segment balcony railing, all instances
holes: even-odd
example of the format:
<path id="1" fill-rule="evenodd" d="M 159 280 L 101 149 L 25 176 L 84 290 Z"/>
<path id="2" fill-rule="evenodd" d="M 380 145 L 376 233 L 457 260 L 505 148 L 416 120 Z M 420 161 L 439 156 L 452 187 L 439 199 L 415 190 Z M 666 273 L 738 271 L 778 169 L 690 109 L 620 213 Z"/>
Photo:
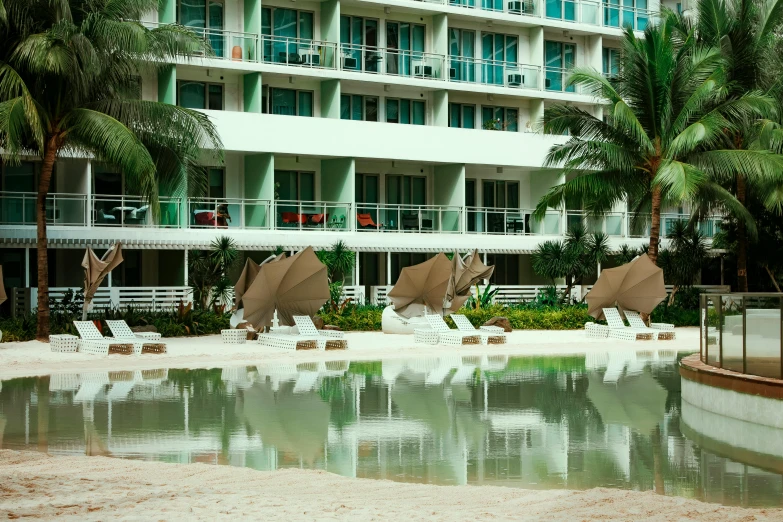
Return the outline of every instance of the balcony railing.
<path id="1" fill-rule="evenodd" d="M 644 215 L 628 214 L 629 223 L 626 226 L 626 232 L 628 237 L 649 237 L 651 224 L 649 215 Z M 660 233 L 661 237 L 666 237 L 672 230 L 675 223 L 680 221 L 685 222 L 690 221 L 691 216 L 687 214 L 667 213 L 662 213 Z M 700 220 L 698 224 L 699 229 L 704 236 L 711 239 L 719 232 L 721 223 L 723 218 L 719 216 L 709 216 Z"/>
<path id="2" fill-rule="evenodd" d="M 600 16 L 601 10 L 601 3 L 593 1 L 555 0 L 544 0 L 545 4 L 544 15 L 546 18 L 593 25 L 600 25 L 601 20 Z"/>
<path id="3" fill-rule="evenodd" d="M 567 84 L 568 79 L 571 74 L 571 68 L 562 68 L 545 66 L 544 71 L 544 89 L 548 91 L 554 91 L 574 93 L 579 93 L 580 89 L 576 86 Z"/>
<path id="4" fill-rule="evenodd" d="M 271 215 L 271 200 L 228 198 L 188 198 L 188 207 L 189 227 L 194 228 L 270 229 L 272 224 Z"/>
<path id="5" fill-rule="evenodd" d="M 47 223 L 51 225 L 74 226 L 84 226 L 87 218 L 87 196 L 79 194 L 57 193 L 50 193 L 47 197 L 45 210 Z M 0 225 L 36 225 L 36 192 L 0 192 Z"/>
<path id="6" fill-rule="evenodd" d="M 560 235 L 562 231 L 562 212 L 556 210 L 548 211 L 543 220 L 533 219 L 533 209 L 513 209 L 466 207 L 466 227 L 468 233 L 515 235 Z"/>
<path id="7" fill-rule="evenodd" d="M 351 229 L 352 218 L 351 203 L 315 201 L 276 200 L 274 204 L 277 229 L 312 230 L 346 231 Z"/>
<path id="8" fill-rule="evenodd" d="M 611 237 L 627 237 L 628 223 L 626 219 L 626 213 L 620 212 L 612 212 L 604 214 L 600 216 L 590 216 L 580 211 L 566 211 L 566 230 L 578 225 L 584 226 L 585 230 L 590 233 L 598 232 L 602 232 Z"/>
<path id="9" fill-rule="evenodd" d="M 357 206 L 356 229 L 360 231 L 391 232 L 444 233 L 457 233 L 462 232 L 462 215 L 464 207 L 457 206 L 374 204 L 359 203 Z"/>
<path id="10" fill-rule="evenodd" d="M 92 197 L 91 222 L 94 226 L 129 227 L 180 228 L 181 198 L 159 197 L 158 210 L 159 219 L 155 221 L 151 206 L 148 200 L 139 196 L 125 195 L 96 195 Z"/>
<path id="11" fill-rule="evenodd" d="M 449 81 L 487 84 L 516 88 L 541 89 L 541 69 L 537 66 L 504 61 L 492 60 L 455 56 L 449 56 Z"/>
<path id="12" fill-rule="evenodd" d="M 363 45 L 341 43 L 340 48 L 340 66 L 341 70 L 429 79 L 444 79 L 444 72 L 445 56 L 426 52 L 381 48 Z"/>
<path id="13" fill-rule="evenodd" d="M 614 5 L 604 5 L 603 12 L 603 25 L 606 27 L 631 27 L 635 30 L 644 31 L 648 25 L 654 18 L 653 14 L 650 10 L 626 6 Z"/>
<path id="14" fill-rule="evenodd" d="M 259 35 L 255 33 L 250 33 L 211 28 L 186 27 L 207 41 L 215 54 L 208 56 L 209 58 L 226 59 L 235 61 L 258 62 L 258 45 Z M 161 23 L 144 21 L 143 26 L 153 29 L 166 25 Z"/>
<path id="15" fill-rule="evenodd" d="M 334 43 L 315 40 L 277 36 L 261 35 L 260 39 L 261 53 L 261 62 L 268 63 L 313 68 L 333 69 L 337 68 L 337 53 L 338 45 Z"/>
<path id="16" fill-rule="evenodd" d="M 537 11 L 536 2 L 533 0 L 449 0 L 436 2 L 437 3 L 445 4 L 456 7 L 460 7 L 472 9 L 479 9 L 494 12 L 521 15 L 526 15 L 537 16 Z"/>

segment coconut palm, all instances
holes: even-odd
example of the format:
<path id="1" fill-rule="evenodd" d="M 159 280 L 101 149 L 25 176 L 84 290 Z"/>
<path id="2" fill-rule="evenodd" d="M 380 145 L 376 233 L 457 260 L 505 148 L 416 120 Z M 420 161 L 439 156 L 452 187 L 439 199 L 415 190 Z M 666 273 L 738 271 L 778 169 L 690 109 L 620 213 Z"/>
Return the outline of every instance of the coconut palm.
<path id="1" fill-rule="evenodd" d="M 753 226 L 750 216 L 730 193 L 711 180 L 729 176 L 741 170 L 768 177 L 783 166 L 783 158 L 766 151 L 729 149 L 722 147 L 724 131 L 736 129 L 738 118 L 754 118 L 772 111 L 774 104 L 771 98 L 752 91 L 736 98 L 728 98 L 726 76 L 720 54 L 716 49 L 699 45 L 691 35 L 682 36 L 677 29 L 677 17 L 666 11 L 658 24 L 648 26 L 642 39 L 629 29 L 623 32 L 620 73 L 611 81 L 592 69 L 576 69 L 569 79 L 569 85 L 578 85 L 604 103 L 603 119 L 573 105 L 555 105 L 544 111 L 544 132 L 571 135 L 566 143 L 552 147 L 546 159 L 546 166 L 564 168 L 567 181 L 551 189 L 538 204 L 535 217 L 542 219 L 548 207 L 579 206 L 590 214 L 598 215 L 610 211 L 617 205 L 627 205 L 634 215 L 650 215 L 649 257 L 656 263 L 659 249 L 661 209 L 707 194 Z"/>
<path id="2" fill-rule="evenodd" d="M 659 260 L 659 266 L 663 269 L 665 280 L 673 286 L 668 302 L 669 306 L 674 304 L 675 297 L 680 288 L 687 288 L 694 284 L 708 258 L 708 247 L 704 236 L 693 223 L 689 223 L 684 220 L 676 220 L 668 231 L 669 245 L 660 251 Z"/>
<path id="3" fill-rule="evenodd" d="M 36 200 L 37 223 L 38 291 L 38 339 L 46 339 L 49 328 L 47 237 L 45 217 L 45 204 L 57 158 L 64 152 L 113 164 L 123 172 L 129 189 L 148 199 L 154 216 L 159 212 L 157 201 L 161 191 L 179 197 L 202 192 L 206 184 L 206 177 L 198 161 L 220 162 L 222 147 L 216 131 L 204 114 L 178 107 L 140 99 L 140 77 L 151 75 L 175 59 L 197 52 L 210 52 L 208 44 L 189 30 L 176 25 L 147 30 L 138 20 L 158 7 L 158 0 L 1 0 L 0 5 L 0 145 L 4 162 L 17 163 L 23 155 L 35 155 L 42 160 Z"/>
<path id="4" fill-rule="evenodd" d="M 783 0 L 699 0 L 697 18 L 681 16 L 678 21 L 682 34 L 694 33 L 698 43 L 720 49 L 723 58 L 729 97 L 738 98 L 747 92 L 758 91 L 768 92 L 780 101 L 783 94 L 779 78 L 780 66 L 777 31 L 783 22 Z M 743 118 L 723 136 L 723 147 L 742 150 L 763 148 L 783 152 L 783 133 L 779 114 L 767 114 L 762 122 L 757 118 Z M 783 171 L 776 171 L 772 177 L 760 176 L 753 170 L 738 169 L 715 179 L 733 192 L 739 202 L 744 206 L 752 193 L 762 195 L 766 208 L 779 213 L 783 207 Z M 748 232 L 743 220 L 732 217 L 736 224 L 737 256 L 737 281 L 739 291 L 748 292 L 747 268 L 749 243 Z M 701 201 L 700 211 L 709 210 L 711 201 Z"/>

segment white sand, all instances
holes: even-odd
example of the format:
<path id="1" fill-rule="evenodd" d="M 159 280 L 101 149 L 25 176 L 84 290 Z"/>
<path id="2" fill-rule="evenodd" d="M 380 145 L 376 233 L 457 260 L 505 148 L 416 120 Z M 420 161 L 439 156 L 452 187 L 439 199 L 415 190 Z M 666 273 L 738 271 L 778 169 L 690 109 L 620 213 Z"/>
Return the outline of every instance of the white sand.
<path id="1" fill-rule="evenodd" d="M 623 341 L 612 339 L 588 339 L 583 331 L 514 331 L 508 335 L 508 344 L 487 346 L 434 346 L 415 344 L 411 335 L 387 335 L 377 332 L 352 332 L 345 334 L 350 348 L 345 351 L 290 351 L 263 347 L 255 343 L 235 345 L 223 344 L 219 335 L 183 338 L 166 338 L 168 353 L 160 355 L 126 356 L 118 355 L 104 356 L 76 353 L 52 353 L 48 344 L 35 341 L 20 343 L 0 343 L 0 379 L 65 372 L 151 369 L 166 368 L 194 368 L 250 365 L 271 361 L 374 360 L 396 358 L 412 358 L 420 356 L 441 356 L 445 354 L 475 355 L 488 354 L 521 355 L 561 355 L 619 351 L 661 349 L 694 352 L 699 350 L 699 328 L 678 328 L 676 341 Z"/>
<path id="2" fill-rule="evenodd" d="M 586 520 L 658 521 L 689 520 L 722 522 L 783 520 L 783 510 L 729 508 L 688 499 L 658 496 L 654 493 L 604 489 L 581 491 L 555 490 L 538 491 L 489 486 L 438 486 L 346 478 L 320 471 L 288 470 L 261 472 L 245 468 L 199 464 L 179 465 L 95 457 L 53 457 L 37 453 L 0 450 L 0 518 L 79 520 L 131 519 L 138 520 L 261 520 L 268 519 L 292 521 L 327 520 L 426 520 L 430 521 L 521 520 L 573 521 Z"/>

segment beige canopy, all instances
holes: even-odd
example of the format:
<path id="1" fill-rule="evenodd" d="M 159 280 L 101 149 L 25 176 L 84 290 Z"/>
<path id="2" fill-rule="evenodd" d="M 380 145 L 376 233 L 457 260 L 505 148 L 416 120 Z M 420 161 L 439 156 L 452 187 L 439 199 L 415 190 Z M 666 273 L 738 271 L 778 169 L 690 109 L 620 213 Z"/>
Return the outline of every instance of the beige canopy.
<path id="1" fill-rule="evenodd" d="M 452 259 L 452 273 L 447 287 L 446 296 L 444 300 L 444 307 L 456 312 L 465 302 L 469 298 L 472 287 L 481 281 L 490 278 L 494 271 L 494 266 L 488 266 L 484 264 L 477 250 L 475 250 L 463 260 L 459 254 L 455 253 Z"/>
<path id="2" fill-rule="evenodd" d="M 434 257 L 422 263 L 412 266 L 403 268 L 396 284 L 388 294 L 396 312 L 405 317 L 409 318 L 419 314 L 425 305 L 434 313 L 442 314 L 444 298 L 451 274 L 451 263 L 444 253 L 440 253 Z"/>
<path id="3" fill-rule="evenodd" d="M 242 296 L 244 308 L 244 319 L 258 328 L 270 325 L 276 308 L 278 312 L 278 317 L 282 325 L 294 326 L 293 315 L 307 315 L 312 317 L 330 299 L 327 268 L 317 257 L 312 248 L 308 247 L 289 258 L 260 265 L 260 271 Z"/>
<path id="4" fill-rule="evenodd" d="M 662 269 L 656 266 L 645 253 L 627 264 L 615 268 L 603 270 L 598 280 L 586 297 L 588 305 L 588 313 L 598 319 L 603 317 L 602 308 L 618 305 L 623 309 L 636 311 L 649 314 L 667 296 Z"/>
<path id="5" fill-rule="evenodd" d="M 261 266 L 267 263 L 281 260 L 286 258 L 286 253 L 282 253 L 276 256 L 273 255 L 263 261 L 260 265 L 253 260 L 249 258 L 246 261 L 241 274 L 234 288 L 235 300 L 235 309 L 241 308 L 240 304 L 242 300 L 242 297 L 254 280 L 260 271 Z"/>
<path id="6" fill-rule="evenodd" d="M 7 296 L 4 285 L 3 278 L 2 265 L 0 265 L 0 304 L 1 304 L 7 300 Z"/>
<path id="7" fill-rule="evenodd" d="M 105 252 L 100 259 L 89 246 L 87 249 L 81 265 L 85 269 L 84 286 L 84 300 L 83 315 L 86 316 L 87 311 L 92 300 L 97 290 L 107 275 L 117 266 L 123 261 L 121 242 L 117 242 Z"/>

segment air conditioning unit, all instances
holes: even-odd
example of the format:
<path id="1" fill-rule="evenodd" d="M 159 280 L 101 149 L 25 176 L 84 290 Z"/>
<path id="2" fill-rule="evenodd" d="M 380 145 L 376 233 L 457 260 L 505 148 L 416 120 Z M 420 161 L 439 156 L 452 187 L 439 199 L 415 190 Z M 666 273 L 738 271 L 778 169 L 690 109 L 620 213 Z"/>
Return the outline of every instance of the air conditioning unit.
<path id="1" fill-rule="evenodd" d="M 449 78 L 452 79 L 456 79 L 457 77 L 457 72 L 456 68 L 450 68 L 449 71 Z"/>
<path id="2" fill-rule="evenodd" d="M 545 78 L 545 88 L 549 89 L 551 86 L 551 79 L 547 78 Z"/>
<path id="3" fill-rule="evenodd" d="M 522 2 L 519 0 L 510 0 L 507 5 L 508 7 L 508 12 L 514 14 L 521 14 L 522 10 Z"/>
<path id="4" fill-rule="evenodd" d="M 427 77 L 433 77 L 433 70 L 432 66 L 426 65 L 416 65 L 414 68 L 414 76 Z"/>
<path id="5" fill-rule="evenodd" d="M 517 87 L 521 86 L 524 82 L 524 76 L 519 73 L 507 73 L 507 85 L 513 87 Z"/>
<path id="6" fill-rule="evenodd" d="M 343 57 L 343 69 L 357 69 L 358 67 L 358 62 L 357 58 L 353 57 Z"/>

